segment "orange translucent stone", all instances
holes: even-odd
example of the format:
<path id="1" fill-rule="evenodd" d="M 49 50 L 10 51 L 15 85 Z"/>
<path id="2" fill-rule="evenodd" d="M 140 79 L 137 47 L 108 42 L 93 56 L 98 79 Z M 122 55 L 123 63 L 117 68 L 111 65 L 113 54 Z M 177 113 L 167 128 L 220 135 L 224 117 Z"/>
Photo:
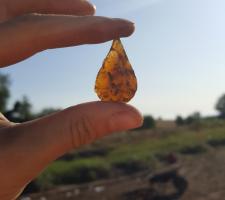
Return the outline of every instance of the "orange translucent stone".
<path id="1" fill-rule="evenodd" d="M 130 101 L 136 93 L 137 87 L 137 80 L 135 74 L 129 61 L 120 39 L 114 40 L 111 48 L 108 54 L 103 63 L 103 65 L 98 74 L 96 80 L 95 87 L 95 91 L 100 99 L 103 101 L 126 102 Z"/>

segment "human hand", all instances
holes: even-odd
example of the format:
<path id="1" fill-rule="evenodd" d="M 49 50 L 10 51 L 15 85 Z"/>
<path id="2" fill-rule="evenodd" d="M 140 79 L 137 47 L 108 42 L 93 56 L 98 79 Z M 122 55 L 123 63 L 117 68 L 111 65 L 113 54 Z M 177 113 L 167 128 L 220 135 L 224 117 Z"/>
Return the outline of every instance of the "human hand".
<path id="1" fill-rule="evenodd" d="M 0 115 L 0 172 L 1 176 L 0 183 L 0 200 L 7 200 L 15 199 L 26 185 L 35 177 L 51 162 L 65 153 L 73 149 L 92 142 L 97 139 L 114 132 L 135 128 L 142 124 L 142 117 L 136 109 L 128 105 L 121 103 L 92 102 L 71 107 L 61 112 L 39 119 L 21 124 L 17 124 L 10 122 L 2 115 Z M 134 27 L 132 23 L 126 20 L 92 16 L 96 10 L 92 4 L 84 0 L 0 0 L 0 67 L 4 67 L 16 63 L 37 53 L 46 49 L 104 42 L 116 38 L 129 36 L 134 31 Z M 31 13 L 40 13 L 38 14 L 29 14 Z"/>

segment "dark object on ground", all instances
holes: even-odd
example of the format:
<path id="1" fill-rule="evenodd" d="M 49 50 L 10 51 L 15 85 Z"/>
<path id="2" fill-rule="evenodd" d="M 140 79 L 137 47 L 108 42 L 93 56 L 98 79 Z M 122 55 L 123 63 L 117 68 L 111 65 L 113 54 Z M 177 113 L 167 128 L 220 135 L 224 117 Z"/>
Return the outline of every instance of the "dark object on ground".
<path id="1" fill-rule="evenodd" d="M 170 183 L 174 186 L 175 190 L 176 191 L 168 195 L 163 195 L 155 191 L 154 194 L 157 194 L 153 199 L 172 200 L 179 199 L 179 197 L 181 197 L 186 190 L 188 186 L 188 183 L 185 178 L 179 175 L 177 169 L 171 169 L 173 170 L 161 172 L 151 177 L 149 180 L 150 185 L 157 190 L 160 186 L 161 184 L 165 184 Z"/>
<path id="2" fill-rule="evenodd" d="M 211 139 L 206 143 L 209 145 L 213 147 L 218 147 L 225 146 L 225 139 Z"/>
<path id="3" fill-rule="evenodd" d="M 178 174 L 179 166 L 180 165 L 174 165 L 169 168 L 160 171 L 150 175 L 147 178 L 149 183 L 149 187 L 141 188 L 139 189 L 125 194 L 124 197 L 127 200 L 177 200 L 184 194 L 188 187 L 188 183 L 186 179 L 180 175 Z M 167 188 L 167 190 L 163 189 Z"/>
<path id="4" fill-rule="evenodd" d="M 31 193 L 35 193 L 40 192 L 40 185 L 37 185 L 39 184 L 35 181 L 33 181 L 29 183 L 25 189 L 22 194 L 23 195 Z"/>
<path id="5" fill-rule="evenodd" d="M 194 145 L 196 146 L 183 147 L 180 151 L 181 154 L 189 155 L 193 155 L 203 153 L 207 151 L 207 150 L 204 146 L 200 145 Z"/>

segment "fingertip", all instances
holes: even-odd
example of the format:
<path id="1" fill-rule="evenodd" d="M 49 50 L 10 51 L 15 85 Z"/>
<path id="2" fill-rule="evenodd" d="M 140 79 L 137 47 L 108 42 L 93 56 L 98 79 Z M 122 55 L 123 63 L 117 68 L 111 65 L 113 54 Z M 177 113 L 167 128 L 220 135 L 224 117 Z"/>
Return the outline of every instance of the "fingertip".
<path id="1" fill-rule="evenodd" d="M 107 122 L 107 118 L 110 125 L 110 128 L 111 132 L 128 130 L 140 127 L 143 123 L 143 117 L 141 113 L 134 107 L 130 105 L 125 103 L 111 102 L 103 102 L 99 101 L 101 102 L 93 102 L 93 106 L 97 108 L 98 108 L 98 112 L 99 114 L 101 113 L 105 115 L 104 118 Z M 104 114 L 108 113 L 107 115 Z"/>
<path id="2" fill-rule="evenodd" d="M 123 103 L 122 103 L 124 107 L 125 109 L 126 107 L 125 113 L 126 111 L 127 115 L 132 115 L 133 121 L 133 125 L 134 127 L 132 128 L 137 128 L 141 126 L 142 126 L 143 122 L 143 116 L 139 110 L 131 105 Z"/>
<path id="3" fill-rule="evenodd" d="M 135 29 L 135 27 L 133 23 L 130 23 L 129 25 L 128 23 L 125 30 L 127 31 L 124 31 L 124 35 L 122 35 L 126 37 L 132 35 L 134 33 Z"/>
<path id="4" fill-rule="evenodd" d="M 114 19 L 118 24 L 118 31 L 121 37 L 127 37 L 133 34 L 135 30 L 135 24 L 132 22 L 128 20 L 115 18 Z"/>
<path id="5" fill-rule="evenodd" d="M 84 110 L 85 112 L 86 113 L 90 113 L 87 115 L 92 115 L 92 119 L 96 120 L 95 124 L 97 128 L 99 124 L 100 126 L 101 127 L 96 129 L 104 129 L 104 130 L 100 132 L 105 132 L 105 130 L 103 125 L 100 121 L 104 119 L 105 125 L 109 124 L 109 132 L 121 131 L 125 130 L 132 129 L 142 126 L 143 122 L 143 117 L 141 113 L 134 107 L 130 105 L 125 103 L 111 102 L 106 102 L 99 101 L 95 102 L 91 102 L 83 104 L 78 105 L 77 108 L 79 108 L 81 114 Z M 98 113 L 97 115 L 95 114 Z"/>
<path id="6" fill-rule="evenodd" d="M 141 116 L 139 112 L 135 109 L 131 107 L 125 107 L 118 112 L 113 113 L 108 120 L 108 122 L 111 132 L 117 132 L 124 131 L 137 128 L 141 126 L 143 121 Z"/>
<path id="7" fill-rule="evenodd" d="M 135 30 L 135 24 L 134 23 L 130 23 L 127 29 L 127 36 L 129 36 L 133 34 Z"/>
<path id="8" fill-rule="evenodd" d="M 96 6 L 95 5 L 88 1 L 83 1 L 84 5 L 85 3 L 86 10 L 86 14 L 89 15 L 95 15 L 96 11 Z"/>
<path id="9" fill-rule="evenodd" d="M 141 126 L 143 123 L 143 116 L 140 111 L 136 108 L 128 104 L 125 105 L 129 108 L 129 109 L 134 115 L 135 117 L 136 115 L 136 119 L 138 126 Z"/>

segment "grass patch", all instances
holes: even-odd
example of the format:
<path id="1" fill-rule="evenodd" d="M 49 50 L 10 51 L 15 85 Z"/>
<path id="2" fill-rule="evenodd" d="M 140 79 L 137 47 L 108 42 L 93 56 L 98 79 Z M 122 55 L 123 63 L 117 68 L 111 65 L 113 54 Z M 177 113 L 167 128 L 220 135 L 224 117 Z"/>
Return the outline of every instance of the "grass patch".
<path id="1" fill-rule="evenodd" d="M 68 162 L 64 161 L 56 161 L 45 170 L 38 179 L 38 182 L 41 183 L 42 187 L 44 188 L 48 188 L 54 185 L 68 184 L 83 183 L 109 177 L 110 167 L 104 160 L 100 159 L 94 158 L 91 159 L 84 159 L 76 160 Z"/>
<path id="2" fill-rule="evenodd" d="M 214 147 L 217 146 L 225 146 L 225 122 L 217 119 L 215 122 L 207 121 L 203 122 L 202 128 L 198 130 L 189 129 L 188 127 L 181 129 L 176 129 L 172 134 L 165 134 L 161 133 L 155 137 L 145 138 L 133 144 L 132 141 L 126 142 L 118 141 L 114 148 L 101 149 L 101 144 L 99 150 L 91 151 L 91 149 L 83 153 L 76 152 L 74 158 L 76 159 L 72 159 L 72 154 L 68 159 L 62 160 L 58 160 L 55 162 L 44 171 L 38 179 L 38 182 L 41 187 L 45 189 L 55 185 L 60 185 L 89 182 L 112 176 L 113 169 L 116 169 L 120 171 L 124 174 L 131 174 L 146 168 L 154 168 L 160 160 L 158 154 L 162 157 L 172 152 L 184 154 L 191 154 L 202 153 L 206 151 L 205 145 L 208 144 Z M 124 137 L 129 137 L 129 135 L 124 135 Z M 80 154 L 85 156 L 77 156 Z M 140 132 L 140 138 L 141 136 L 141 130 Z M 102 144 L 103 147 L 106 144 Z"/>

